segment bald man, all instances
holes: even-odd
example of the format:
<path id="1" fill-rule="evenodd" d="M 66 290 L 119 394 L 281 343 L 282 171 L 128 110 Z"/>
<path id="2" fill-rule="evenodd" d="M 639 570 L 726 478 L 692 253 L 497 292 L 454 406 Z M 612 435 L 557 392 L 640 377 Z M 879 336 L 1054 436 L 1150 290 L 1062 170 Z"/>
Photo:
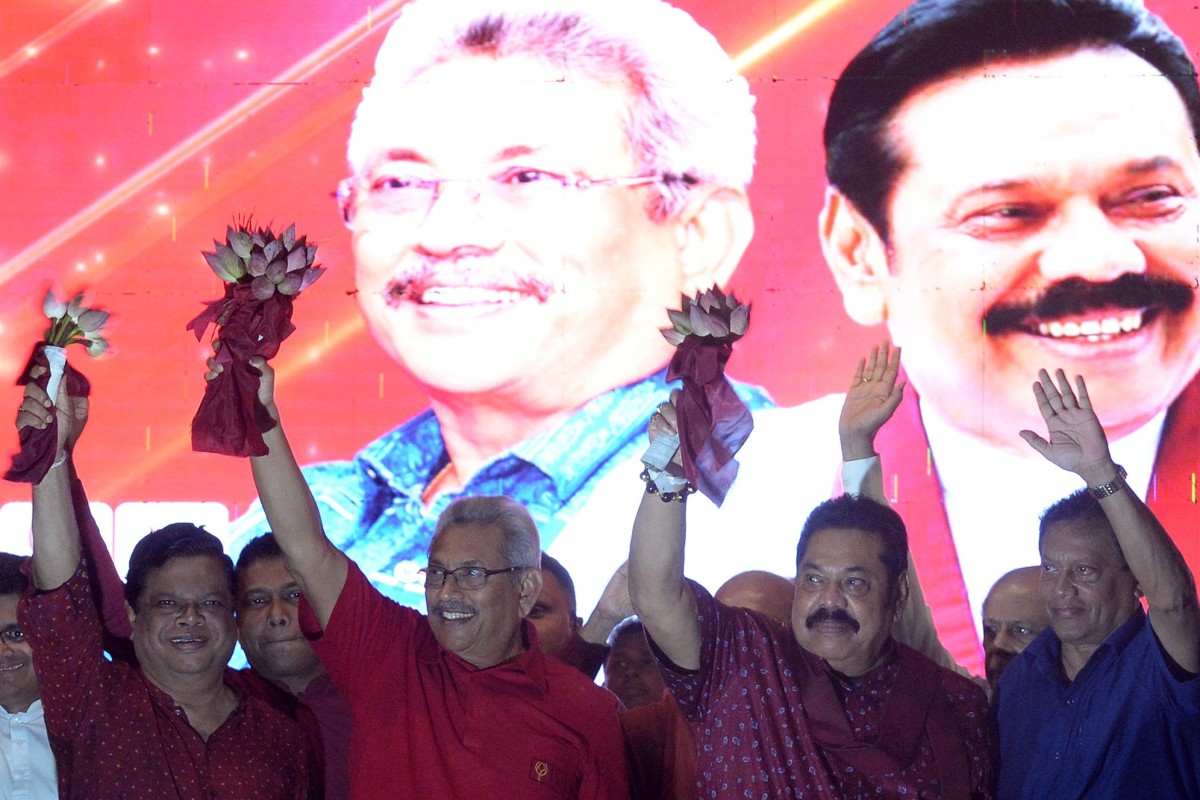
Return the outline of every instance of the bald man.
<path id="1" fill-rule="evenodd" d="M 983 641 L 986 675 L 993 697 L 996 691 L 1001 673 L 1011 660 L 1025 649 L 1049 624 L 1048 614 L 1045 603 L 1039 597 L 1038 590 L 1041 567 L 1030 566 L 1013 570 L 1002 576 L 990 590 L 983 604 Z"/>
<path id="2" fill-rule="evenodd" d="M 716 600 L 728 606 L 746 608 L 763 613 L 785 627 L 789 627 L 794 593 L 793 581 L 774 573 L 760 570 L 751 570 L 734 575 L 718 589 L 714 596 Z"/>

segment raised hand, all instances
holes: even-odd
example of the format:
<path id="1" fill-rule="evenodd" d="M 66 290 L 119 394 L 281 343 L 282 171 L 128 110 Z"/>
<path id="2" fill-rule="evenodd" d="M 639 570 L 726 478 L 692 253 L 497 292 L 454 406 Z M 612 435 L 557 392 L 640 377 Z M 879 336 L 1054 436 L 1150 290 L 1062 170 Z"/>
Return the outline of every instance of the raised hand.
<path id="1" fill-rule="evenodd" d="M 87 397 L 72 397 L 67 392 L 67 381 L 60 382 L 57 403 L 52 402 L 42 387 L 32 380 L 26 386 L 16 420 L 17 431 L 27 427 L 44 430 L 57 415 L 57 453 L 72 451 L 87 422 L 89 406 Z M 29 375 L 36 380 L 46 373 L 46 367 L 34 366 Z"/>
<path id="2" fill-rule="evenodd" d="M 625 562 L 616 570 L 606 586 L 597 604 L 595 612 L 614 619 L 619 622 L 634 613 L 629 597 L 628 580 L 628 562 Z"/>
<path id="3" fill-rule="evenodd" d="M 615 627 L 622 621 L 635 613 L 629 596 L 628 575 L 628 562 L 624 562 L 615 572 L 606 586 L 595 608 L 580 631 L 582 638 L 596 644 L 604 644 Z"/>
<path id="4" fill-rule="evenodd" d="M 846 394 L 841 413 L 839 427 L 844 461 L 868 457 L 874 454 L 874 439 L 877 432 L 890 418 L 903 399 L 904 382 L 897 383 L 900 365 L 901 347 L 891 348 L 886 340 L 879 346 L 873 347 L 868 357 L 858 362 L 853 381 Z"/>
<path id="5" fill-rule="evenodd" d="M 677 482 L 684 480 L 682 457 L 679 440 L 677 414 L 674 404 L 680 394 L 679 390 L 673 390 L 669 401 L 661 403 L 650 419 L 648 425 L 648 436 L 650 445 L 642 459 L 651 475 L 651 479 L 655 479 L 660 472 L 664 472 Z"/>
<path id="6" fill-rule="evenodd" d="M 1115 472 L 1105 433 L 1092 407 L 1083 377 L 1076 375 L 1074 391 L 1063 369 L 1056 371 L 1057 385 L 1046 370 L 1039 370 L 1039 380 L 1033 384 L 1033 390 L 1039 409 L 1047 425 L 1047 439 L 1030 430 L 1020 431 L 1021 437 L 1046 459 L 1063 469 L 1080 475 L 1090 485 L 1111 480 Z"/>
<path id="7" fill-rule="evenodd" d="M 248 364 L 260 373 L 260 379 L 258 393 L 258 399 L 268 411 L 272 418 L 278 419 L 278 414 L 274 404 L 274 384 L 275 374 L 273 368 L 266 359 L 260 356 L 254 356 L 249 359 Z M 213 339 L 214 356 L 207 359 L 206 363 L 207 369 L 204 376 L 206 382 L 210 382 L 224 371 L 224 367 L 218 355 L 223 345 L 219 339 Z"/>

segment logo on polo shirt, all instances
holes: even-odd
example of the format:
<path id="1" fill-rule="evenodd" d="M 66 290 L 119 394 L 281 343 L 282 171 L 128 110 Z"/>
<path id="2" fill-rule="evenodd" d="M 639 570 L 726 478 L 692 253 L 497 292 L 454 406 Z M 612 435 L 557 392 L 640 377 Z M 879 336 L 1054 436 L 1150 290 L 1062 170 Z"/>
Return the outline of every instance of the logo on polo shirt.
<path id="1" fill-rule="evenodd" d="M 569 787 L 567 786 L 568 780 L 562 769 L 555 766 L 543 759 L 533 758 L 530 764 L 529 778 L 535 781 L 546 785 L 556 791 L 566 791 Z"/>

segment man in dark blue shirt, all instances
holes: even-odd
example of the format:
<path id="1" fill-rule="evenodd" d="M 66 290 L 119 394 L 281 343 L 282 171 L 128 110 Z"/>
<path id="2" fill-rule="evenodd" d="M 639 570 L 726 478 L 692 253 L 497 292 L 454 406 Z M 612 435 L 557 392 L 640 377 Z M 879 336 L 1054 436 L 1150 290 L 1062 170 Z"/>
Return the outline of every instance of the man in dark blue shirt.
<path id="1" fill-rule="evenodd" d="M 1111 460 L 1105 435 L 1092 409 L 1082 378 L 1076 378 L 1077 394 L 1059 369 L 1058 388 L 1044 370 L 1034 390 L 1049 432 L 1049 441 L 1027 430 L 1020 435 L 1053 464 L 1081 476 L 1089 488 L 1054 504 L 1042 517 L 1039 543 L 1043 571 L 1038 588 L 1049 613 L 1050 627 L 1007 667 L 1000 681 L 998 710 L 1001 756 L 1000 798 L 1200 798 L 1200 611 L 1194 579 L 1179 551 L 1156 518 L 1124 482 L 1125 472 Z M 1150 613 L 1144 614 L 1139 597 L 1147 599 Z"/>

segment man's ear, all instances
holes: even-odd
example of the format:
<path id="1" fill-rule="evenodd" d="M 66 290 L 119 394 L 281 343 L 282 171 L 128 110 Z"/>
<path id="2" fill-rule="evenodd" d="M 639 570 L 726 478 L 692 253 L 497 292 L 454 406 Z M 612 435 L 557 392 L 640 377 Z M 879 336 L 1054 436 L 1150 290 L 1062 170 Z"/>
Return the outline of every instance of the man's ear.
<path id="1" fill-rule="evenodd" d="M 520 614 L 523 619 L 530 613 L 541 593 L 543 588 L 543 578 L 541 570 L 536 568 L 532 568 L 524 571 L 520 579 L 519 588 L 519 601 Z"/>
<path id="2" fill-rule="evenodd" d="M 885 322 L 887 309 L 882 283 L 888 274 L 887 248 L 878 231 L 839 190 L 829 186 L 826 191 L 825 203 L 819 217 L 819 233 L 823 255 L 841 292 L 846 313 L 856 322 L 865 326 L 872 326 Z"/>
<path id="3" fill-rule="evenodd" d="M 128 620 L 132 628 L 136 615 L 136 613 L 126 599 L 123 604 Z"/>
<path id="4" fill-rule="evenodd" d="M 754 221 L 745 192 L 735 188 L 718 186 L 699 189 L 688 201 L 675 220 L 680 232 L 679 249 L 683 280 L 682 293 L 691 296 L 715 286 L 724 287 L 728 284 L 753 235 Z"/>
<path id="5" fill-rule="evenodd" d="M 895 607 L 893 617 L 893 622 L 899 621 L 901 617 L 908 600 L 909 592 L 909 574 L 906 569 L 898 575 L 895 591 Z"/>

